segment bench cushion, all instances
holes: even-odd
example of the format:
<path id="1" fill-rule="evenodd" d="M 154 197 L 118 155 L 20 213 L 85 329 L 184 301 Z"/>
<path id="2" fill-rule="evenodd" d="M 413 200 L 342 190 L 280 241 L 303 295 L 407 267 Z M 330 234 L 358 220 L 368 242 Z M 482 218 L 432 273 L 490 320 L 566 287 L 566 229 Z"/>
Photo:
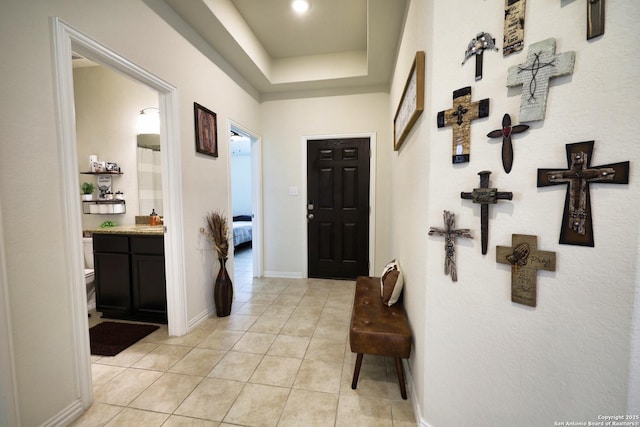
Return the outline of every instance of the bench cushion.
<path id="1" fill-rule="evenodd" d="M 357 278 L 356 283 L 355 296 L 350 329 L 350 344 L 352 352 L 385 356 L 399 358 L 409 358 L 411 350 L 411 333 L 407 316 L 401 300 L 389 307 L 383 304 L 380 294 L 380 278 L 366 277 L 362 276 Z"/>

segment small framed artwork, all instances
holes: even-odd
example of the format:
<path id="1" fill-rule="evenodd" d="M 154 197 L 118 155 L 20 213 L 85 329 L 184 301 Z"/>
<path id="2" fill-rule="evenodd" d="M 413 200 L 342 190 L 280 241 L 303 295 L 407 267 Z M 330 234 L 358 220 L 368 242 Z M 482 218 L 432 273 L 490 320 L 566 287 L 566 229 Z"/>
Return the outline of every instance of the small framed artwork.
<path id="1" fill-rule="evenodd" d="M 217 117 L 215 113 L 204 107 L 194 102 L 195 134 L 196 152 L 216 157 L 218 157 L 217 130 Z"/>
<path id="2" fill-rule="evenodd" d="M 119 172 L 119 168 L 117 163 L 110 162 L 106 162 L 106 171 L 108 172 L 115 173 Z"/>
<path id="3" fill-rule="evenodd" d="M 424 109 L 424 92 L 425 70 L 425 51 L 417 51 L 398 106 L 394 119 L 394 151 L 398 150 L 414 124 Z"/>

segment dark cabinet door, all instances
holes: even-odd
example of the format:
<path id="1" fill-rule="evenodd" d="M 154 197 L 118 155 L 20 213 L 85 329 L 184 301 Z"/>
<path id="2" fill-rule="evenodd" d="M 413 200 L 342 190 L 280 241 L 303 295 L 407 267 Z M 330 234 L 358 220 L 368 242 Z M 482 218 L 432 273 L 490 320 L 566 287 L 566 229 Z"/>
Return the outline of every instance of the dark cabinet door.
<path id="1" fill-rule="evenodd" d="M 130 313 L 131 309 L 131 293 L 130 270 L 129 257 L 128 253 L 104 253 L 96 252 L 94 255 L 94 260 L 96 280 L 96 310 L 106 315 L 121 315 Z"/>
<path id="2" fill-rule="evenodd" d="M 167 323 L 167 310 L 163 236 L 137 236 L 102 234 L 93 234 L 94 260 L 96 280 L 96 310 L 102 313 L 102 316 L 108 318 L 125 319 L 163 323 Z"/>
<path id="3" fill-rule="evenodd" d="M 156 255 L 142 255 L 134 254 L 131 256 L 132 264 L 132 289 L 133 309 L 135 317 L 166 322 L 167 318 L 166 295 L 165 268 L 164 257 Z"/>
<path id="4" fill-rule="evenodd" d="M 166 322 L 167 320 L 165 266 L 164 259 L 164 237 L 152 236 L 132 236 L 130 240 L 131 247 L 132 283 L 132 291 L 133 311 L 136 318 L 148 320 Z"/>

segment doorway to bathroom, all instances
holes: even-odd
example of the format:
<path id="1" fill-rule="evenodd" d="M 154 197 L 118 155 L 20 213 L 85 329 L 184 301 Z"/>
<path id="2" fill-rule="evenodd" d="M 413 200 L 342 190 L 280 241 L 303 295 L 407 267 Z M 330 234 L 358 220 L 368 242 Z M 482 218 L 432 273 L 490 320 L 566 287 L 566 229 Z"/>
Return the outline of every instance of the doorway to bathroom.
<path id="1" fill-rule="evenodd" d="M 149 215 L 152 211 L 163 217 L 161 177 L 159 102 L 156 91 L 113 70 L 74 53 L 72 59 L 74 100 L 76 115 L 76 147 L 78 159 L 79 178 L 82 188 L 95 189 L 82 196 L 82 221 L 85 276 L 87 287 L 87 307 L 91 316 L 90 326 L 99 321 L 100 314 L 95 312 L 96 302 L 92 241 L 89 230 L 95 230 L 110 224 L 117 225 L 135 224 L 138 216 Z"/>
<path id="2" fill-rule="evenodd" d="M 89 407 L 92 399 L 92 384 L 87 323 L 85 280 L 81 273 L 83 254 L 79 234 L 82 229 L 78 183 L 79 170 L 76 138 L 76 113 L 74 101 L 72 58 L 73 52 L 110 68 L 155 91 L 158 97 L 161 128 L 163 205 L 165 218 L 172 225 L 165 232 L 165 252 L 168 328 L 169 335 L 182 336 L 187 332 L 185 290 L 183 219 L 181 205 L 178 201 L 182 199 L 181 170 L 181 154 L 179 140 L 178 117 L 179 113 L 177 89 L 173 86 L 130 61 L 54 16 L 51 20 L 53 40 L 54 83 L 58 128 L 58 145 L 60 161 L 61 196 L 67 220 L 61 225 L 64 238 L 64 249 L 68 255 L 66 268 L 73 273 L 69 293 L 71 301 L 76 359 L 74 365 L 76 369 L 78 392 L 83 407 Z"/>

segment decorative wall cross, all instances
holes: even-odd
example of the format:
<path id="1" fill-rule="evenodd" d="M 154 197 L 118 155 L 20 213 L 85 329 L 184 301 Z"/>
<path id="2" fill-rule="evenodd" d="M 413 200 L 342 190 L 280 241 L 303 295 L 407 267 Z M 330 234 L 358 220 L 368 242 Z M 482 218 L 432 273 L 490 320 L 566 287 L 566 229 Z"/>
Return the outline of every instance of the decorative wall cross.
<path id="1" fill-rule="evenodd" d="M 453 109 L 438 112 L 437 125 L 439 129 L 446 126 L 453 126 L 453 135 L 452 164 L 469 162 L 470 156 L 470 129 L 471 121 L 479 118 L 483 118 L 489 116 L 489 98 L 475 102 L 471 102 L 471 87 L 469 86 L 457 90 L 453 92 Z"/>
<path id="2" fill-rule="evenodd" d="M 604 34 L 605 30 L 605 0 L 587 0 L 587 40 L 591 39 Z"/>
<path id="3" fill-rule="evenodd" d="M 504 114 L 502 121 L 502 129 L 494 130 L 487 134 L 488 137 L 493 138 L 502 137 L 502 161 L 504 169 L 507 174 L 511 171 L 513 162 L 513 150 L 511 138 L 511 134 L 517 134 L 526 131 L 530 127 L 527 125 L 521 125 L 523 124 L 512 126 L 511 123 L 511 119 L 509 114 Z"/>
<path id="4" fill-rule="evenodd" d="M 537 187 L 542 187 L 563 184 L 567 185 L 564 210 L 559 243 L 594 247 L 594 242 L 589 187 L 591 183 L 628 184 L 629 176 L 629 161 L 591 167 L 591 159 L 593 151 L 594 141 L 566 144 L 567 163 L 570 167 L 564 170 L 550 169 L 538 169 L 537 176 Z"/>
<path id="5" fill-rule="evenodd" d="M 510 192 L 498 192 L 496 188 L 488 188 L 490 171 L 482 171 L 477 174 L 480 175 L 480 188 L 476 188 L 471 192 L 461 192 L 461 199 L 469 199 L 473 201 L 473 203 L 481 204 L 481 234 L 482 254 L 486 254 L 488 245 L 488 224 L 489 204 L 496 204 L 498 200 L 511 200 L 514 195 Z"/>
<path id="6" fill-rule="evenodd" d="M 462 65 L 472 56 L 476 56 L 475 79 L 477 81 L 482 79 L 483 59 L 483 52 L 488 49 L 497 51 L 499 50 L 495 45 L 495 39 L 489 33 L 481 32 L 476 35 L 476 37 L 469 42 Z"/>
<path id="7" fill-rule="evenodd" d="M 445 210 L 443 214 L 445 227 L 441 228 L 431 227 L 428 233 L 430 235 L 437 235 L 445 237 L 445 252 L 444 271 L 445 275 L 449 274 L 453 282 L 457 282 L 457 272 L 456 263 L 455 244 L 456 238 L 473 238 L 469 229 L 455 229 L 455 214 Z"/>
<path id="8" fill-rule="evenodd" d="M 503 37 L 503 56 L 507 56 L 512 53 L 522 50 L 524 43 L 525 11 L 526 0 L 505 0 L 504 36 Z"/>
<path id="9" fill-rule="evenodd" d="M 525 64 L 516 65 L 509 68 L 507 79 L 507 87 L 514 87 L 522 85 L 520 112 L 520 122 L 526 122 L 536 121 L 544 119 L 549 88 L 549 82 L 551 78 L 572 74 L 575 61 L 575 52 L 567 52 L 555 55 L 556 43 L 555 39 L 551 38 L 532 44 L 529 48 Z"/>
<path id="10" fill-rule="evenodd" d="M 496 262 L 511 265 L 511 283 L 512 293 L 511 300 L 513 302 L 535 307 L 537 299 L 537 270 L 556 271 L 556 256 L 554 252 L 544 251 L 537 250 L 537 236 L 512 234 L 512 247 L 496 246 Z"/>

